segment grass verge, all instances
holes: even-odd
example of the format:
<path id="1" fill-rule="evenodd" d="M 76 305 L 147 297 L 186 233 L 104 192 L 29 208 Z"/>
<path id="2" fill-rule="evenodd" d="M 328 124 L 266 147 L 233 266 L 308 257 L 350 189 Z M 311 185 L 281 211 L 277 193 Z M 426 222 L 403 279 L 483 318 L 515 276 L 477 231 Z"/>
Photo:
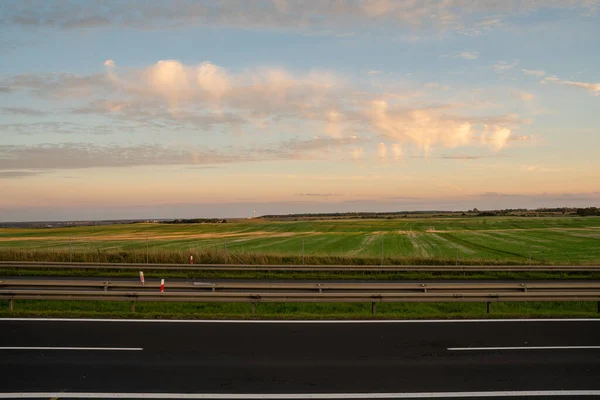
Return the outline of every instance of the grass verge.
<path id="1" fill-rule="evenodd" d="M 427 257 L 400 256 L 384 257 L 354 256 L 349 256 L 325 254 L 309 255 L 305 256 L 280 253 L 265 253 L 237 251 L 233 252 L 220 249 L 210 249 L 186 251 L 180 250 L 153 250 L 148 253 L 144 250 L 130 250 L 126 251 L 108 250 L 71 251 L 63 249 L 46 250 L 16 249 L 0 249 L 0 261 L 74 262 L 99 263 L 137 263 L 162 264 L 187 264 L 190 254 L 194 257 L 195 263 L 202 264 L 278 265 L 378 265 L 382 262 L 386 265 L 536 265 L 594 265 L 598 262 L 587 263 L 538 259 L 517 259 L 509 257 L 483 258 Z"/>
<path id="2" fill-rule="evenodd" d="M 515 318 L 586 317 L 599 318 L 597 302 L 547 302 L 491 303 L 491 313 L 487 315 L 485 303 L 377 303 L 376 315 L 371 313 L 371 303 L 265 303 L 256 305 L 256 313 L 252 314 L 251 305 L 234 303 L 182 303 L 142 302 L 136 303 L 136 313 L 130 312 L 130 304 L 125 302 L 73 301 L 18 300 L 14 302 L 14 311 L 8 311 L 8 301 L 0 301 L 0 317 L 57 317 L 173 319 L 428 319 L 501 318 L 511 317 Z"/>
<path id="3" fill-rule="evenodd" d="M 537 271 L 525 272 L 350 272 L 340 272 L 336 271 L 328 272 L 299 272 L 277 271 L 271 272 L 249 271 L 187 271 L 174 269 L 169 271 L 159 270 L 152 270 L 151 265 L 147 266 L 139 266 L 147 278 L 204 279 L 220 279 L 293 280 L 429 280 L 437 279 L 450 280 L 587 280 L 600 280 L 600 272 L 541 272 Z M 130 270 L 78 269 L 74 268 L 54 269 L 34 269 L 4 268 L 0 271 L 0 276 L 22 277 L 29 276 L 84 277 L 128 277 L 134 279 L 138 279 L 138 272 Z"/>

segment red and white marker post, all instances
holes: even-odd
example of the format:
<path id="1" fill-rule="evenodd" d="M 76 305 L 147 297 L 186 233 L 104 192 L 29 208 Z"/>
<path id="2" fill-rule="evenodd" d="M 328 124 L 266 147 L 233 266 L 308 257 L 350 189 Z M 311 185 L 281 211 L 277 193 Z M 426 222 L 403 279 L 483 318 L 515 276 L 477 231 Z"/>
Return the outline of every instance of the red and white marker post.
<path id="1" fill-rule="evenodd" d="M 164 291 L 165 284 L 164 283 L 164 279 L 161 279 L 160 288 L 160 293 L 163 293 Z"/>
<path id="2" fill-rule="evenodd" d="M 191 264 L 195 264 L 194 263 L 193 255 L 190 255 L 189 259 L 189 263 Z"/>
<path id="3" fill-rule="evenodd" d="M 145 280 L 143 271 L 139 271 L 140 280 L 142 285 L 146 284 L 145 283 Z"/>

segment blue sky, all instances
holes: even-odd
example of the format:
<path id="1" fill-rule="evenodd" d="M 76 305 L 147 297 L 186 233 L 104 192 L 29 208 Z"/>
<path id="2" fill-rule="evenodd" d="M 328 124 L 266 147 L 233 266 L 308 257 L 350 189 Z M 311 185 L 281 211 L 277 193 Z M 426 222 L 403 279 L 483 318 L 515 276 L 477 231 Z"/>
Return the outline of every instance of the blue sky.
<path id="1" fill-rule="evenodd" d="M 263 0 L 181 1 L 7 1 L 0 3 L 0 189 L 0 220 L 192 217 L 235 217 L 274 213 L 530 207 L 599 205 L 600 162 L 596 154 L 600 139 L 600 51 L 600 2 L 596 0 L 566 1 L 371 0 L 326 1 Z"/>

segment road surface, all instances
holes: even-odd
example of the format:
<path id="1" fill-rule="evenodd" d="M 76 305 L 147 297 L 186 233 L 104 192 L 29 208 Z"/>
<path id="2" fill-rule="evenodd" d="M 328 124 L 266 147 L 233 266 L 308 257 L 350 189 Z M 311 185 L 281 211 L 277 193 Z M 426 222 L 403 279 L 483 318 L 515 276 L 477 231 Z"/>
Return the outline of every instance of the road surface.
<path id="1" fill-rule="evenodd" d="M 0 398 L 31 396 L 36 392 L 51 397 L 60 392 L 63 399 L 81 392 L 101 398 L 111 396 L 131 397 L 161 393 L 171 398 L 187 398 L 237 398 L 378 398 L 426 398 L 435 395 L 445 399 L 458 395 L 470 398 L 541 396 L 536 398 L 577 398 L 586 395 L 600 396 L 600 320 L 444 321 L 299 322 L 239 321 L 210 322 L 77 320 L 24 320 L 0 319 Z"/>

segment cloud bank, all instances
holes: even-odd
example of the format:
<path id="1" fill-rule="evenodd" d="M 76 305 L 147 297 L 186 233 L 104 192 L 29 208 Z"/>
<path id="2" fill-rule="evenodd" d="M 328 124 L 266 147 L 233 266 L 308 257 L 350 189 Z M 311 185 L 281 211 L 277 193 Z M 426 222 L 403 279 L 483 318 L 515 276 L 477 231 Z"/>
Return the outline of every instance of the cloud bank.
<path id="1" fill-rule="evenodd" d="M 4 25 L 9 23 L 28 28 L 36 27 L 55 28 L 68 30 L 97 29 L 115 27 L 144 30 L 155 29 L 180 29 L 192 27 L 217 26 L 259 29 L 274 29 L 346 33 L 350 31 L 376 29 L 386 26 L 399 30 L 452 30 L 471 35 L 478 35 L 487 30 L 502 27 L 504 23 L 503 19 L 543 10 L 577 11 L 581 14 L 594 14 L 600 3 L 596 0 L 551 0 L 541 1 L 519 0 L 489 0 L 485 1 L 469 0 L 324 0 L 314 1 L 292 0 L 222 0 L 217 2 L 208 0 L 172 0 L 168 2 L 157 0 L 144 0 L 89 2 L 84 5 L 76 1 L 45 0 L 47 1 L 5 2 L 0 6 L 0 15 L 4 15 Z"/>
<path id="2" fill-rule="evenodd" d="M 376 150 L 382 159 L 388 158 L 387 147 L 390 146 L 390 159 L 397 159 L 404 149 L 412 147 L 427 155 L 434 148 L 452 148 L 464 146 L 478 146 L 499 150 L 505 147 L 514 136 L 513 132 L 524 123 L 516 115 L 470 115 L 470 103 L 433 105 L 423 101 L 415 103 L 411 92 L 387 93 L 374 88 L 368 91 L 356 89 L 342 77 L 331 72 L 314 70 L 302 74 L 275 67 L 270 67 L 233 71 L 209 62 L 187 65 L 175 60 L 163 60 L 142 69 L 119 68 L 114 60 L 106 60 L 104 74 L 80 75 L 66 73 L 50 74 L 24 74 L 9 78 L 7 84 L 16 89 L 51 101 L 76 99 L 86 104 L 70 110 L 74 114 L 85 114 L 103 116 L 133 127 L 159 128 L 168 126 L 170 130 L 195 128 L 202 130 L 212 129 L 256 135 L 260 132 L 275 132 L 299 135 L 316 134 L 322 139 L 306 142 L 315 150 L 361 144 L 354 139 L 375 136 L 386 146 L 385 158 L 381 156 L 383 149 Z M 368 150 L 362 145 L 349 152 L 353 159 L 362 159 Z M 32 110 L 22 108 L 8 108 L 5 112 L 32 114 Z"/>

